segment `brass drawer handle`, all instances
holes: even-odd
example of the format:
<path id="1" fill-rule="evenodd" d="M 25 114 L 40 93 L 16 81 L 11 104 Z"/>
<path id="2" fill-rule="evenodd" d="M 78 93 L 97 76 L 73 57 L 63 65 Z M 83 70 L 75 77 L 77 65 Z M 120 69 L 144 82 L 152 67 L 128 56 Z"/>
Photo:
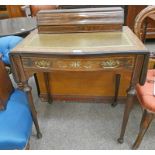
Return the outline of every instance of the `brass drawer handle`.
<path id="1" fill-rule="evenodd" d="M 118 60 L 106 60 L 102 62 L 101 63 L 102 68 L 115 68 L 119 67 L 120 63 Z"/>
<path id="2" fill-rule="evenodd" d="M 36 67 L 41 68 L 46 68 L 50 67 L 50 61 L 44 60 L 37 60 L 39 61 L 35 61 L 34 63 Z"/>

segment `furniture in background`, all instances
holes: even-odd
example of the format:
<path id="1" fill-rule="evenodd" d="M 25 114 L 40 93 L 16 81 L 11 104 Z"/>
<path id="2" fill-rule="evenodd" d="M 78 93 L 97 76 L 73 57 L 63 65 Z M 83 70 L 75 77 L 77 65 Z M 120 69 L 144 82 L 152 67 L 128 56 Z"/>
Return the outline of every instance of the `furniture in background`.
<path id="1" fill-rule="evenodd" d="M 146 29 L 145 25 L 148 21 L 147 22 L 148 18 L 150 22 L 150 16 L 151 18 L 153 14 L 154 17 L 155 11 L 155 6 L 149 6 L 147 7 L 140 12 L 137 16 L 135 20 L 134 31 L 134 33 L 138 36 L 140 40 L 144 41 L 146 35 L 145 32 L 146 34 L 145 30 L 146 32 L 145 28 Z"/>
<path id="2" fill-rule="evenodd" d="M 71 83 L 71 79 L 70 75 L 79 81 L 77 75 L 81 73 L 80 83 L 78 83 L 79 89 L 85 88 L 81 91 L 87 91 L 87 84 L 91 82 L 91 86 L 88 91 L 92 94 L 102 88 L 103 88 L 102 96 L 104 96 L 107 89 L 114 97 L 114 90 L 115 86 L 112 85 L 117 74 L 125 74 L 121 78 L 128 77 L 130 83 L 127 92 L 127 102 L 125 106 L 124 115 L 120 139 L 119 142 L 123 142 L 125 130 L 130 111 L 133 104 L 134 90 L 136 83 L 144 84 L 146 76 L 149 53 L 145 47 L 127 26 L 119 30 L 108 32 L 99 31 L 101 26 L 107 25 L 111 18 L 107 16 L 108 10 L 104 12 L 105 8 L 103 8 L 102 16 L 100 16 L 100 9 L 95 11 L 90 9 L 83 11 L 83 9 L 73 10 L 61 10 L 59 13 L 61 21 L 56 21 L 61 24 L 60 27 L 63 27 L 62 23 L 64 23 L 64 31 L 70 28 L 70 32 L 76 29 L 76 33 L 61 33 L 59 34 L 54 25 L 56 22 L 53 22 L 53 27 L 51 26 L 47 31 L 56 32 L 55 34 L 39 34 L 36 30 L 27 36 L 10 54 L 12 69 L 14 74 L 14 78 L 20 88 L 27 92 L 33 118 L 38 126 L 37 116 L 33 104 L 33 100 L 31 92 L 31 88 L 28 83 L 29 77 L 35 74 L 44 72 L 44 76 L 46 83 L 45 88 L 48 95 L 48 101 L 52 102 L 53 98 L 49 95 L 53 92 L 53 87 L 64 90 L 64 88 L 68 88 Z M 52 15 L 59 10 L 53 10 L 51 11 L 46 11 L 41 13 L 46 17 L 46 13 Z M 68 76 L 61 84 L 61 76 L 65 71 Z M 57 74 L 55 83 L 50 82 L 54 75 L 54 71 Z M 117 16 L 118 22 L 120 18 L 120 14 L 114 11 L 115 17 Z M 40 19 L 45 23 L 52 25 L 52 22 L 47 22 L 46 19 Z M 94 84 L 100 79 L 102 82 L 97 85 L 96 89 Z M 75 93 L 75 86 L 72 86 L 72 92 Z M 38 135 L 40 132 L 39 125 L 37 129 Z M 105 17 L 108 17 L 108 21 L 103 18 Z M 73 21 L 73 17 L 78 20 Z M 99 22 L 103 21 L 103 23 L 99 24 Z M 84 31 L 87 33 L 79 33 Z M 67 18 L 62 18 L 64 16 Z"/>
<path id="3" fill-rule="evenodd" d="M 58 9 L 58 5 L 24 5 L 26 6 L 22 6 L 21 9 L 25 15 L 25 16 L 29 17 L 30 16 L 32 17 L 36 16 L 37 12 L 41 10 L 49 10 Z"/>
<path id="4" fill-rule="evenodd" d="M 147 33 L 147 38 L 155 38 L 155 31 L 154 33 L 155 25 L 155 13 L 153 14 L 152 14 L 148 16 L 146 21 L 147 25 L 146 30 L 147 31 L 148 28 L 150 28 L 150 33 L 148 32 L 145 33 Z"/>
<path id="5" fill-rule="evenodd" d="M 25 17 L 19 17 L 17 18 L 12 18 L 0 20 L 0 37 L 12 35 L 24 36 L 26 35 L 36 28 L 36 20 L 35 18 Z"/>
<path id="6" fill-rule="evenodd" d="M 0 5 L 0 19 L 4 19 L 9 18 L 8 11 L 7 12 L 6 6 L 2 5 Z"/>
<path id="7" fill-rule="evenodd" d="M 135 5 L 128 5 L 127 10 L 126 18 L 127 16 L 125 24 L 130 27 L 131 31 L 132 30 L 134 29 L 135 19 L 137 15 L 138 15 L 140 11 L 144 9 L 144 8 L 148 6 L 146 5 L 137 5 L 139 6 Z"/>
<path id="8" fill-rule="evenodd" d="M 29 140 L 31 135 L 32 129 L 32 119 L 26 94 L 18 89 L 14 89 L 11 83 L 11 81 L 5 67 L 5 66 L 1 59 L 0 62 L 0 101 L 3 101 L 1 106 L 1 102 L 0 103 L 0 107 L 4 106 L 5 107 L 0 110 L 0 150 L 8 150 L 25 149 L 29 149 Z"/>
<path id="9" fill-rule="evenodd" d="M 137 5 L 139 6 L 135 5 L 128 5 L 127 10 L 126 19 L 126 23 L 124 23 L 132 29 L 132 30 L 134 29 L 135 19 L 136 17 L 140 12 L 141 11 L 148 6 L 146 5 Z M 149 22 L 149 23 L 146 30 L 146 34 L 145 38 L 148 39 L 150 39 L 155 38 L 155 28 L 153 23 L 151 22 Z M 148 17 L 150 18 L 149 15 Z"/>
<path id="10" fill-rule="evenodd" d="M 25 15 L 21 9 L 21 5 L 0 5 L 0 19 L 12 18 L 17 17 L 21 17 L 25 16 Z"/>

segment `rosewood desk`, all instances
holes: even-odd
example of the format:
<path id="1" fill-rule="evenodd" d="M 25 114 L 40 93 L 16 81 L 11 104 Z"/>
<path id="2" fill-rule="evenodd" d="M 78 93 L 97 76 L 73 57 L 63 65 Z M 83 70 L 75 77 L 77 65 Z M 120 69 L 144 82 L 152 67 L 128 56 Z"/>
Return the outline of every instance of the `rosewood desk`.
<path id="1" fill-rule="evenodd" d="M 127 101 L 125 107 L 121 133 L 119 140 L 119 142 L 123 142 L 123 139 L 129 115 L 133 102 L 132 100 L 135 92 L 134 88 L 137 83 L 144 84 L 146 76 L 149 53 L 141 42 L 133 33 L 128 27 L 123 27 L 123 31 L 109 32 L 99 32 L 81 33 L 47 34 L 38 34 L 36 29 L 30 34 L 18 45 L 14 48 L 10 54 L 11 64 L 14 78 L 20 88 L 27 92 L 34 122 L 37 130 L 37 136 L 41 138 L 41 133 L 39 127 L 36 113 L 31 92 L 31 88 L 28 84 L 28 79 L 36 73 L 45 72 L 45 76 L 48 82 L 48 72 L 56 71 L 60 72 L 62 71 L 75 72 L 89 72 L 93 75 L 94 72 L 104 72 L 106 76 L 106 74 L 110 74 L 114 72 L 119 75 L 121 72 L 132 73 L 132 77 L 130 83 L 130 85 L 127 91 Z M 47 90 L 51 89 L 52 86 L 47 82 Z M 51 99 L 49 95 L 49 101 L 52 101 L 52 97 Z"/>

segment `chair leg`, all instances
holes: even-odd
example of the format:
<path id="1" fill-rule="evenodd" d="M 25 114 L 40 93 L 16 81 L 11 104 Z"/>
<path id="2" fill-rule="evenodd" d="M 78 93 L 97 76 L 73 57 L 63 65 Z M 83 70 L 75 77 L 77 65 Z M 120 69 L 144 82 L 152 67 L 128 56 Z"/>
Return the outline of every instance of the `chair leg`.
<path id="1" fill-rule="evenodd" d="M 140 125 L 140 128 L 139 133 L 136 140 L 133 145 L 132 148 L 133 149 L 137 149 L 140 145 L 143 138 L 147 130 L 153 119 L 154 115 L 155 114 L 150 113 L 146 110 L 144 110 L 142 118 Z"/>

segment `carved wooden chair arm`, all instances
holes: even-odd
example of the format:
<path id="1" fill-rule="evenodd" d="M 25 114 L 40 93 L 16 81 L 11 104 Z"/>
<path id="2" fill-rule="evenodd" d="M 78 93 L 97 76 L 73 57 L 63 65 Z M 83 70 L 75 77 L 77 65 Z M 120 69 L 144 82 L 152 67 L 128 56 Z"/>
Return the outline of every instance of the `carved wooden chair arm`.
<path id="1" fill-rule="evenodd" d="M 155 6 L 149 6 L 147 7 L 140 12 L 137 16 L 135 20 L 134 28 L 134 32 L 139 38 L 139 39 L 143 41 L 143 35 L 144 35 L 142 30 L 142 26 L 144 26 L 144 22 L 148 16 L 155 13 Z"/>

